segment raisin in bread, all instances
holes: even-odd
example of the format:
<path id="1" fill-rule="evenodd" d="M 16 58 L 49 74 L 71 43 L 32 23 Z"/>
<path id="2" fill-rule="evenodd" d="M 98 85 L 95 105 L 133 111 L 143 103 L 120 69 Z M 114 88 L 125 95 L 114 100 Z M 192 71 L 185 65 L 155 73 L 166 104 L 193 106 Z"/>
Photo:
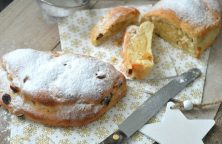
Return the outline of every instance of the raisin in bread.
<path id="1" fill-rule="evenodd" d="M 138 23 L 138 20 L 140 15 L 139 11 L 135 8 L 129 7 L 125 7 L 121 6 L 119 7 L 111 8 L 104 17 L 101 18 L 98 22 L 93 28 L 91 32 L 91 41 L 93 45 L 97 46 L 101 44 L 112 36 L 120 31 L 125 29 L 129 25 Z"/>
<path id="2" fill-rule="evenodd" d="M 14 114 L 18 116 L 23 115 L 25 118 L 45 124 L 55 126 L 81 126 L 89 123 L 99 118 L 103 114 L 117 103 L 126 93 L 126 81 L 124 76 L 111 65 L 92 57 L 68 53 L 56 52 L 44 52 L 31 49 L 19 49 L 4 55 L 0 63 L 0 104 Z"/>

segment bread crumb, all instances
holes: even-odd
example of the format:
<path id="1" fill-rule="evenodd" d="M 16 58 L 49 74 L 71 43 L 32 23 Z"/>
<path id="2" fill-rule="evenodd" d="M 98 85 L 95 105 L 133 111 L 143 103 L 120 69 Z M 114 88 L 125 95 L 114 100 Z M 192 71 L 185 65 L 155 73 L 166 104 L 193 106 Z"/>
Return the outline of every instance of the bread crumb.
<path id="1" fill-rule="evenodd" d="M 115 46 L 121 46 L 122 45 L 125 33 L 125 30 L 121 32 L 120 35 L 121 36 L 119 36 L 112 41 Z"/>
<path id="2" fill-rule="evenodd" d="M 117 38 L 112 41 L 115 46 L 121 46 L 123 41 L 122 37 L 119 37 Z"/>
<path id="3" fill-rule="evenodd" d="M 111 59 L 111 63 L 115 63 L 117 59 L 116 57 L 112 56 Z"/>

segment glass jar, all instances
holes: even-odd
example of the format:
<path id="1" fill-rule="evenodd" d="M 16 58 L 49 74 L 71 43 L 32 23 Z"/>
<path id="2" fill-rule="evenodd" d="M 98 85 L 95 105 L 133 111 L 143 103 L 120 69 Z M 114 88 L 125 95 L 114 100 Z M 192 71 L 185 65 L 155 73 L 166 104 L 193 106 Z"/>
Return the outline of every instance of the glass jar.
<path id="1" fill-rule="evenodd" d="M 72 13 L 73 11 L 90 8 L 94 6 L 96 4 L 97 0 L 38 0 L 38 2 L 42 10 L 43 15 L 44 19 L 46 19 L 47 22 L 54 22 L 59 18 L 66 17 Z"/>

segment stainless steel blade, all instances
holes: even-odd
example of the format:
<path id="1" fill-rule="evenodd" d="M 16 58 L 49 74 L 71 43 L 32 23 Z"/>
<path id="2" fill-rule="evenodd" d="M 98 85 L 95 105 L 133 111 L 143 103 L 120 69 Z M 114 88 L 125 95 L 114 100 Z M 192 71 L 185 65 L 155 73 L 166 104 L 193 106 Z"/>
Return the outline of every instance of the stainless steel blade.
<path id="1" fill-rule="evenodd" d="M 198 69 L 192 69 L 185 73 L 184 73 L 168 83 L 167 85 L 162 88 L 157 92 L 150 98 L 147 100 L 135 111 L 121 124 L 119 126 L 119 130 L 123 132 L 127 137 L 129 137 L 139 129 L 152 117 L 171 99 L 173 98 L 182 90 L 201 75 L 201 71 Z"/>

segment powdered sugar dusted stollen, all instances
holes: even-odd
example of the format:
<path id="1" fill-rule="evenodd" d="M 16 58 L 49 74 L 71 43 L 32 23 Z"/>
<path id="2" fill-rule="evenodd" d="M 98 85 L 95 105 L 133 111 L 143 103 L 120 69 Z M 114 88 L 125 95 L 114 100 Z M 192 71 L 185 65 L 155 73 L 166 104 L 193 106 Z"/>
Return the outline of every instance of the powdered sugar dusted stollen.
<path id="1" fill-rule="evenodd" d="M 126 91 L 126 82 L 124 76 L 111 65 L 92 57 L 67 53 L 53 52 L 55 53 L 47 52 L 43 52 L 30 49 L 19 49 L 4 55 L 2 59 L 2 67 L 0 70 L 1 81 L 0 79 L 0 104 L 16 115 L 23 115 L 28 118 L 37 121 L 50 125 L 69 126 L 80 126 L 88 123 L 96 119 L 114 105 L 119 99 L 125 95 Z"/>
<path id="2" fill-rule="evenodd" d="M 161 0 L 160 2 L 155 5 L 154 6 L 151 10 L 151 11 L 160 10 L 158 9 L 170 10 L 174 12 L 181 20 L 188 22 L 193 26 L 198 26 L 205 27 L 210 26 L 213 24 L 217 24 L 219 20 L 219 17 L 217 13 L 220 13 L 220 5 L 217 0 L 179 0 L 181 1 L 175 0 Z"/>
<path id="3" fill-rule="evenodd" d="M 221 24 L 221 13 L 220 6 L 217 0 L 162 0 L 154 5 L 152 9 L 143 16 L 142 21 L 150 20 L 150 21 L 154 22 L 155 28 L 155 32 L 161 37 L 169 42 L 176 47 L 181 48 L 194 56 L 199 58 L 205 49 L 212 45 L 220 30 Z"/>

